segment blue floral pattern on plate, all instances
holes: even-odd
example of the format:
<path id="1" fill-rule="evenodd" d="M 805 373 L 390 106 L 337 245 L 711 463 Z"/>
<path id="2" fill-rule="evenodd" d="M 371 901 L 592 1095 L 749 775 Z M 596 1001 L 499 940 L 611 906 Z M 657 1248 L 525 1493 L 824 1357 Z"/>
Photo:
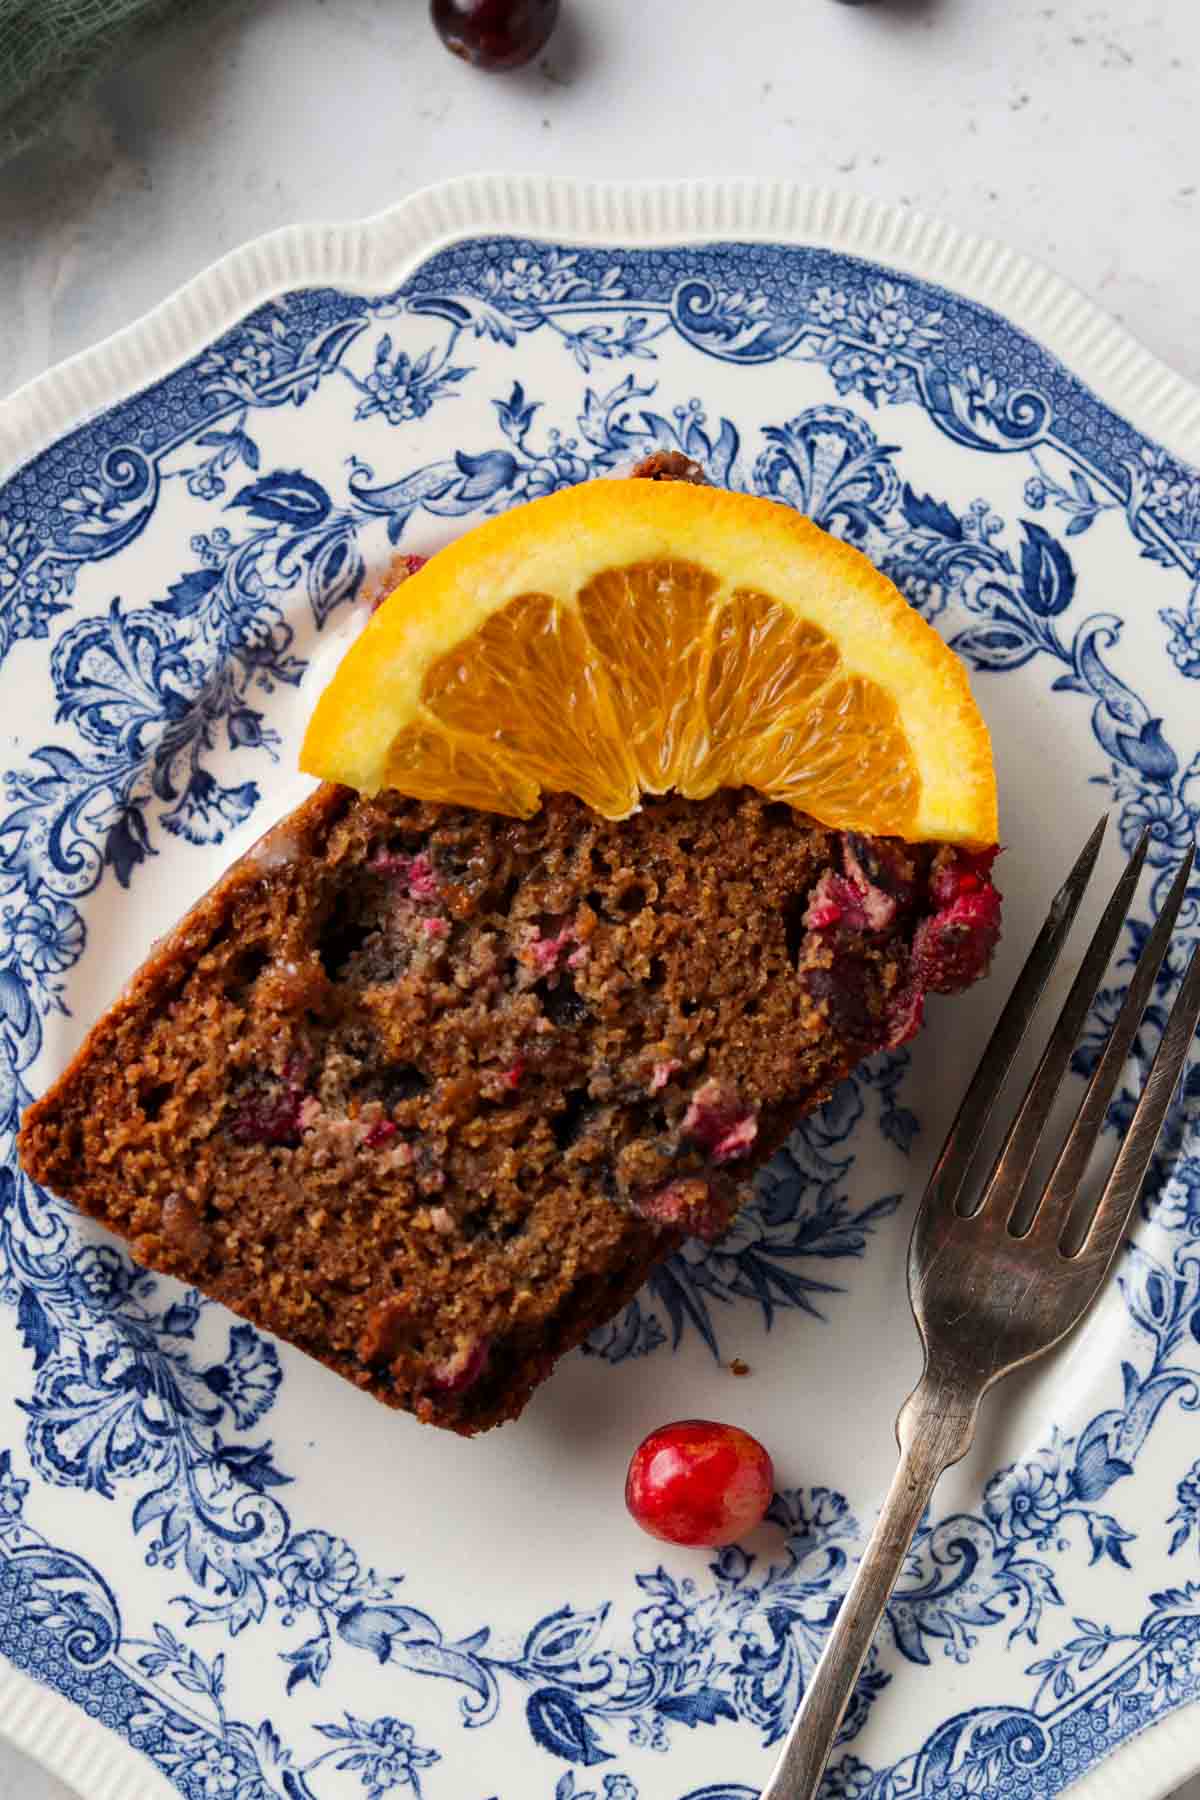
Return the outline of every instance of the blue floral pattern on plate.
<path id="1" fill-rule="evenodd" d="M 1149 824 L 1154 878 L 1125 957 L 1130 961 L 1200 810 L 1194 689 L 1200 674 L 1200 476 L 1139 436 L 1039 346 L 979 304 L 844 254 L 769 243 L 600 249 L 488 236 L 437 250 L 388 296 L 303 289 L 261 308 L 164 381 L 108 410 L 17 471 L 0 494 L 0 654 L 32 689 L 0 802 L 1 1283 L 13 1405 L 0 1466 L 0 1650 L 132 1742 L 188 1797 L 311 1800 L 355 1794 L 503 1800 L 751 1800 L 816 1661 L 863 1536 L 846 1494 L 821 1485 L 780 1489 L 763 1543 L 654 1565 L 579 1553 L 560 1601 L 477 1617 L 470 1572 L 431 1555 L 379 1573 L 350 1526 L 328 1510 L 287 1392 L 313 1380 L 309 1366 L 194 1294 L 155 1278 L 25 1179 L 12 1151 L 20 1110 L 55 1066 L 114 920 L 166 874 L 184 897 L 265 819 L 294 748 L 295 701 L 321 633 L 353 615 L 394 548 L 428 550 L 461 523 L 623 466 L 652 448 L 684 449 L 718 481 L 796 505 L 879 562 L 981 677 L 1053 716 L 1086 783 L 1104 792 L 1126 846 Z M 1200 1408 L 1200 1073 L 1181 1096 L 1105 1328 L 1106 1404 L 1050 1410 L 1018 1458 L 981 1474 L 972 1501 L 924 1522 L 822 1792 L 831 1800 L 1051 1795 L 1164 1711 L 1200 1694 L 1200 1470 L 1182 1439 L 1166 1445 L 1162 1421 Z M 574 1378 L 644 1386 L 675 1352 L 699 1403 L 728 1406 L 724 1359 L 750 1332 L 815 1348 L 833 1330 L 869 1360 L 887 1357 L 890 1329 L 853 1310 L 876 1256 L 899 1242 L 928 1083 L 901 1052 L 867 1066 L 798 1131 L 721 1245 L 687 1245 L 589 1346 Z M 1144 572 L 1145 612 L 1121 611 L 1091 609 L 1099 564 L 1117 554 Z M 937 1655 L 977 1675 L 982 1704 L 947 1705 L 923 1678 Z M 1135 1053 L 1150 1055 L 1184 959 L 1182 942 L 1165 969 Z M 1103 993 L 1076 1067 L 1085 1073 L 1120 990 Z M 916 1737 L 887 1698 L 904 1686 L 925 1725 Z M 405 1450 L 435 1464 L 446 1440 L 420 1433 Z M 376 1453 L 403 1424 L 372 1414 Z"/>

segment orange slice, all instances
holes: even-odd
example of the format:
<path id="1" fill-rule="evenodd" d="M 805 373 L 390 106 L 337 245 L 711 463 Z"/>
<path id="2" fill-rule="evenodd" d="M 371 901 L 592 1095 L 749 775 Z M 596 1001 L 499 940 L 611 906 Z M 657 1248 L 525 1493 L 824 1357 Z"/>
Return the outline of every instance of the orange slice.
<path id="1" fill-rule="evenodd" d="M 644 794 L 672 790 L 698 799 L 723 786 L 748 785 L 838 828 L 981 846 L 997 839 L 996 791 L 989 739 L 960 660 L 865 557 L 785 506 L 755 497 L 681 483 L 605 479 L 564 490 L 485 522 L 437 554 L 375 613 L 318 702 L 301 751 L 304 770 L 369 793 L 385 788 L 518 816 L 531 814 L 543 792 L 571 791 L 608 818 L 628 817 Z"/>

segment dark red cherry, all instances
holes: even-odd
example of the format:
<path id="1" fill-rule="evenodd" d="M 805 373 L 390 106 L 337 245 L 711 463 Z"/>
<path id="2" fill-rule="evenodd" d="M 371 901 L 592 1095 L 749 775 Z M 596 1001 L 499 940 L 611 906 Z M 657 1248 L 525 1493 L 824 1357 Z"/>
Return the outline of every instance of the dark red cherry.
<path id="1" fill-rule="evenodd" d="M 452 52 L 474 66 L 490 72 L 508 71 L 527 64 L 546 46 L 558 20 L 561 0 L 431 0 L 431 19 L 441 39 Z"/>

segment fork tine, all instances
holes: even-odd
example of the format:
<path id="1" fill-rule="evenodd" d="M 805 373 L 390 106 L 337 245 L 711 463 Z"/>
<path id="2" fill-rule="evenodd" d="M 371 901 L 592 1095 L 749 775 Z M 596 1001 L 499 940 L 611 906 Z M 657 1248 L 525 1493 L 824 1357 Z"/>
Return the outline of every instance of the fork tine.
<path id="1" fill-rule="evenodd" d="M 1195 950 L 1179 993 L 1173 1006 L 1132 1119 L 1098 1203 L 1082 1220 L 1071 1219 L 1061 1245 L 1065 1257 L 1082 1253 L 1103 1270 L 1111 1260 L 1123 1236 L 1137 1201 L 1176 1087 L 1186 1063 L 1200 1019 L 1200 949 Z"/>
<path id="2" fill-rule="evenodd" d="M 999 1018 L 949 1130 L 929 1180 L 922 1203 L 922 1212 L 954 1207 L 999 1094 L 1061 952 L 1091 878 L 1108 823 L 1108 814 L 1103 814 L 1095 826 L 1066 880 L 1053 898 L 1045 920 Z"/>
<path id="3" fill-rule="evenodd" d="M 998 1153 L 975 1211 L 981 1211 L 998 1192 L 1015 1201 L 1017 1208 L 1059 1088 L 1064 1077 L 1083 1024 L 1105 972 L 1137 886 L 1149 843 L 1149 829 L 1143 834 L 1102 915 L 1044 1051 L 1020 1103 L 1014 1120 Z M 1018 1232 L 1028 1228 L 1028 1218 L 1020 1220 L 1014 1207 L 1011 1228 Z"/>
<path id="4" fill-rule="evenodd" d="M 1039 1231 L 1058 1230 L 1078 1191 L 1138 1029 L 1156 977 L 1169 946 L 1175 923 L 1187 889 L 1196 852 L 1190 849 L 1178 869 L 1171 890 L 1139 958 L 1122 1007 L 1088 1085 L 1082 1103 L 1056 1161 L 1035 1216 Z M 1081 1243 L 1094 1209 L 1089 1203 L 1083 1220 L 1072 1219 L 1063 1238 L 1073 1230 Z"/>

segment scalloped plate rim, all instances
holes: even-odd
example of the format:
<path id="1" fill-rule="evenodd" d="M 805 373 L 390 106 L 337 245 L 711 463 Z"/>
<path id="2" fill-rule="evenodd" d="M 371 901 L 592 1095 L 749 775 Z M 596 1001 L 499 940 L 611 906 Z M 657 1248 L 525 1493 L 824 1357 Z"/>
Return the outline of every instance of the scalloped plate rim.
<path id="1" fill-rule="evenodd" d="M 469 175 L 420 189 L 406 199 L 360 222 L 287 226 L 249 241 L 208 266 L 140 318 L 26 383 L 0 402 L 0 481 L 62 436 L 125 397 L 164 377 L 261 302 L 296 285 L 323 279 L 358 292 L 385 291 L 441 246 L 481 228 L 564 234 L 583 244 L 738 241 L 803 243 L 855 254 L 938 283 L 994 309 L 1049 350 L 1121 417 L 1180 458 L 1200 463 L 1200 386 L 1168 366 L 1104 309 L 1037 260 L 921 211 L 831 187 L 750 181 L 578 182 L 563 178 Z"/>
<path id="2" fill-rule="evenodd" d="M 662 245 L 728 241 L 805 244 L 855 255 L 939 285 L 990 308 L 1051 353 L 1129 424 L 1179 458 L 1200 463 L 1200 386 L 1163 362 L 1113 316 L 1034 258 L 912 208 L 825 186 L 748 180 L 605 182 L 479 173 L 427 186 L 369 218 L 340 224 L 294 224 L 250 240 L 209 265 L 141 317 L 19 387 L 0 403 L 0 483 L 66 434 L 171 373 L 263 301 L 299 286 L 328 282 L 358 293 L 387 291 L 439 248 L 482 230 L 562 236 L 584 245 Z M 69 1783 L 89 1782 L 89 1800 L 166 1800 L 178 1790 L 125 1741 L 59 1694 L 0 1658 L 0 1731 L 49 1771 Z M 1198 1702 L 1136 1732 L 1069 1789 L 1083 1800 L 1120 1800 L 1135 1775 L 1146 1800 L 1163 1800 L 1200 1770 L 1200 1747 L 1194 1743 Z"/>

